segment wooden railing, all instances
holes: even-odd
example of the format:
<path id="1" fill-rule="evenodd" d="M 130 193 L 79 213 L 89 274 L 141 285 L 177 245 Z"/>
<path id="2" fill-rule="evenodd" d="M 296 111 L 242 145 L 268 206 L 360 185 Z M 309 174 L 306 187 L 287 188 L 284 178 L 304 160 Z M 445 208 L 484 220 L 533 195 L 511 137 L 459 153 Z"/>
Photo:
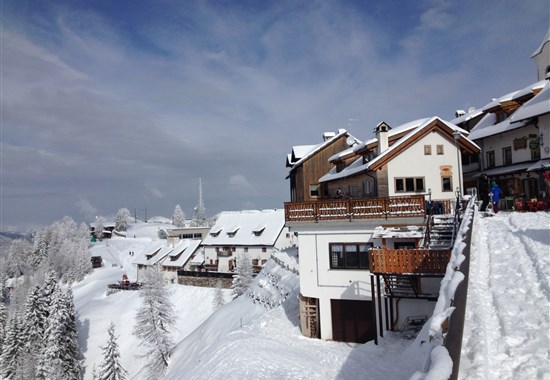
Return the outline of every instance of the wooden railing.
<path id="1" fill-rule="evenodd" d="M 370 249 L 370 256 L 369 268 L 372 273 L 416 274 L 445 274 L 447 264 L 449 262 L 451 250 L 447 249 Z"/>
<path id="2" fill-rule="evenodd" d="M 426 213 L 425 197 L 421 195 L 416 196 L 376 198 L 350 199 L 326 200 L 322 200 L 306 202 L 285 202 L 285 222 L 322 221 L 365 219 L 381 218 L 386 219 L 400 217 L 423 217 Z"/>

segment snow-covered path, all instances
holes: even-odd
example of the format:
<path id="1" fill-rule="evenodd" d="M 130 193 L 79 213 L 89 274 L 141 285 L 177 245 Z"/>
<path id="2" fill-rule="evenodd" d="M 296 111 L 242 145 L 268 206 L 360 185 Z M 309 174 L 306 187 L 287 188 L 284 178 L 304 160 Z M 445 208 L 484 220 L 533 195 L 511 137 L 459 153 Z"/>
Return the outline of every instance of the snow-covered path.
<path id="1" fill-rule="evenodd" d="M 472 243 L 467 308 L 459 379 L 548 379 L 550 375 L 549 353 L 550 349 L 549 315 L 550 285 L 550 263 L 548 247 L 550 243 L 550 213 L 527 214 L 521 213 L 501 213 L 490 217 L 482 217 L 478 214 L 475 219 Z"/>

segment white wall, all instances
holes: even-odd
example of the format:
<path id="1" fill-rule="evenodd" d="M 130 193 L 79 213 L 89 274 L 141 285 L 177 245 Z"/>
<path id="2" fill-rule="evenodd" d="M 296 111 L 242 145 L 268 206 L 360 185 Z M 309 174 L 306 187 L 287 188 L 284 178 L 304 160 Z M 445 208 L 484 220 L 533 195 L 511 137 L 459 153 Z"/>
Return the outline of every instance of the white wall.
<path id="1" fill-rule="evenodd" d="M 362 300 L 371 300 L 370 270 L 339 270 L 330 268 L 329 243 L 355 243 L 370 242 L 374 226 L 367 226 L 363 225 L 354 225 L 338 230 L 332 227 L 333 231 L 299 231 L 300 290 L 302 295 L 319 299 L 319 314 L 321 339 L 329 340 L 333 339 L 332 328 L 331 299 Z"/>
<path id="2" fill-rule="evenodd" d="M 482 145 L 483 152 L 482 153 L 482 159 L 484 163 L 484 169 L 487 169 L 486 152 L 491 151 L 495 151 L 495 166 L 503 166 L 503 156 L 502 149 L 506 147 L 512 147 L 512 164 L 529 161 L 531 160 L 531 151 L 529 148 L 529 135 L 532 134 L 539 135 L 539 130 L 533 126 L 528 127 L 519 128 L 509 132 L 485 138 Z M 526 149 L 514 150 L 513 143 L 513 139 L 527 137 L 528 140 Z"/>
<path id="3" fill-rule="evenodd" d="M 403 195 L 413 195 L 416 193 L 406 192 L 395 193 L 395 182 L 394 178 L 411 177 L 425 177 L 425 192 L 432 189 L 432 199 L 454 199 L 455 195 L 453 190 L 460 186 L 458 180 L 459 179 L 458 162 L 460 158 L 454 143 L 445 138 L 438 133 L 434 132 L 427 135 L 390 162 L 388 166 L 388 176 L 389 192 L 390 196 Z M 452 168 L 452 187 L 453 191 L 447 192 L 442 192 L 442 182 L 440 172 L 440 166 L 449 164 Z M 431 145 L 431 155 L 424 155 L 424 145 Z M 436 145 L 443 145 L 444 155 L 437 155 Z"/>

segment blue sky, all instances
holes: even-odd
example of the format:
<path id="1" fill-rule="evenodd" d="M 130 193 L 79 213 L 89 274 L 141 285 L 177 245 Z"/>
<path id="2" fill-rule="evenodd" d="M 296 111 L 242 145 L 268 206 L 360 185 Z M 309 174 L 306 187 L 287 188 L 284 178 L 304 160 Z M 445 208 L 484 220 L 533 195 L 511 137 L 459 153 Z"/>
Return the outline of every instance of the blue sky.
<path id="1" fill-rule="evenodd" d="M 171 217 L 178 203 L 189 217 L 198 199 L 198 182 L 201 177 L 208 216 L 224 210 L 279 208 L 290 198 L 284 158 L 293 145 L 320 143 L 323 132 L 347 128 L 359 139 L 371 138 L 374 126 L 383 120 L 394 126 L 412 120 L 435 115 L 450 120 L 458 108 L 481 107 L 496 97 L 536 82 L 535 64 L 530 58 L 549 28 L 550 13 L 548 0 L 508 1 L 110 1 L 51 1 L 1 0 L 1 230 L 48 225 L 68 214 L 78 221 L 92 221 L 96 215 L 113 216 L 121 206 L 144 214 Z"/>

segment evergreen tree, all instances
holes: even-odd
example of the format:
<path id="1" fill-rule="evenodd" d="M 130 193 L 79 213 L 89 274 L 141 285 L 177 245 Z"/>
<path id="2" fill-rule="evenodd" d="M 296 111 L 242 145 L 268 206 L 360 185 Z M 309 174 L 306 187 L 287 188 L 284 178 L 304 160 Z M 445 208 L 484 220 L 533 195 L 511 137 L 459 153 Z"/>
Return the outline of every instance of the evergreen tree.
<path id="1" fill-rule="evenodd" d="M 101 240 L 103 237 L 103 233 L 105 221 L 106 220 L 102 217 L 100 216 L 96 218 L 94 230 L 94 234 L 98 240 Z"/>
<path id="2" fill-rule="evenodd" d="M 43 259 L 47 258 L 48 250 L 48 241 L 49 239 L 47 230 L 39 230 L 35 235 L 33 239 L 33 245 L 32 254 L 30 260 L 30 264 L 35 268 L 39 266 Z"/>
<path id="3" fill-rule="evenodd" d="M 235 270 L 236 274 L 234 276 L 233 274 L 232 293 L 235 298 L 245 293 L 252 281 L 253 277 L 253 270 L 251 261 L 246 253 L 238 255 L 236 259 L 236 266 Z"/>
<path id="4" fill-rule="evenodd" d="M 3 346 L 6 334 L 8 318 L 7 309 L 5 303 L 1 302 L 0 303 L 0 354 L 1 354 L 3 350 Z"/>
<path id="5" fill-rule="evenodd" d="M 222 284 L 220 280 L 218 280 L 214 295 L 213 303 L 213 307 L 215 311 L 216 310 L 225 304 L 225 301 L 222 289 Z"/>
<path id="6" fill-rule="evenodd" d="M 29 264 L 28 257 L 32 250 L 32 246 L 30 242 L 24 239 L 15 239 L 11 244 L 9 249 L 8 262 L 8 273 L 10 277 L 18 277 L 27 273 L 28 275 L 30 266 Z"/>
<path id="7" fill-rule="evenodd" d="M 119 231 L 126 231 L 128 227 L 128 220 L 130 216 L 130 211 L 126 208 L 122 208 L 117 211 L 117 213 L 115 219 L 115 229 Z"/>
<path id="8" fill-rule="evenodd" d="M 101 347 L 103 354 L 103 362 L 100 367 L 99 373 L 96 378 L 99 380 L 126 380 L 128 373 L 123 367 L 120 362 L 120 354 L 116 336 L 115 335 L 115 326 L 112 321 L 108 330 L 109 338 L 105 347 Z"/>
<path id="9" fill-rule="evenodd" d="M 173 327 L 176 321 L 176 316 L 173 305 L 170 299 L 170 294 L 166 286 L 160 268 L 156 267 L 150 267 L 146 270 L 143 281 L 144 284 L 140 293 L 142 304 L 137 312 L 134 330 L 134 335 L 141 340 L 140 344 L 146 348 L 146 353 L 142 356 L 149 359 L 150 378 L 159 378 L 167 367 L 171 347 L 173 344 L 170 335 L 170 331 Z"/>
<path id="10" fill-rule="evenodd" d="M 185 215 L 179 204 L 177 205 L 176 205 L 172 219 L 172 224 L 177 227 L 184 227 L 185 225 Z"/>
<path id="11" fill-rule="evenodd" d="M 0 378 L 7 379 L 21 377 L 22 373 L 22 357 L 21 353 L 23 349 L 23 341 L 18 318 L 16 314 L 13 314 L 8 323 L 6 334 L 1 354 L 0 355 Z"/>
<path id="12" fill-rule="evenodd" d="M 47 314 L 47 308 L 42 295 L 42 291 L 39 286 L 35 286 L 31 290 L 27 297 L 25 304 L 24 317 L 21 323 L 21 327 L 23 343 L 23 348 L 21 354 L 24 357 L 26 377 L 30 378 L 34 377 L 39 356 L 43 348 L 43 338 L 45 334 Z"/>
<path id="13" fill-rule="evenodd" d="M 76 319 L 72 294 L 70 287 L 66 294 L 61 288 L 57 286 L 54 291 L 51 304 L 49 310 L 49 314 L 45 336 L 45 345 L 41 355 L 36 375 L 37 379 L 57 380 L 66 379 L 80 379 L 80 375 L 79 352 L 77 342 Z"/>

